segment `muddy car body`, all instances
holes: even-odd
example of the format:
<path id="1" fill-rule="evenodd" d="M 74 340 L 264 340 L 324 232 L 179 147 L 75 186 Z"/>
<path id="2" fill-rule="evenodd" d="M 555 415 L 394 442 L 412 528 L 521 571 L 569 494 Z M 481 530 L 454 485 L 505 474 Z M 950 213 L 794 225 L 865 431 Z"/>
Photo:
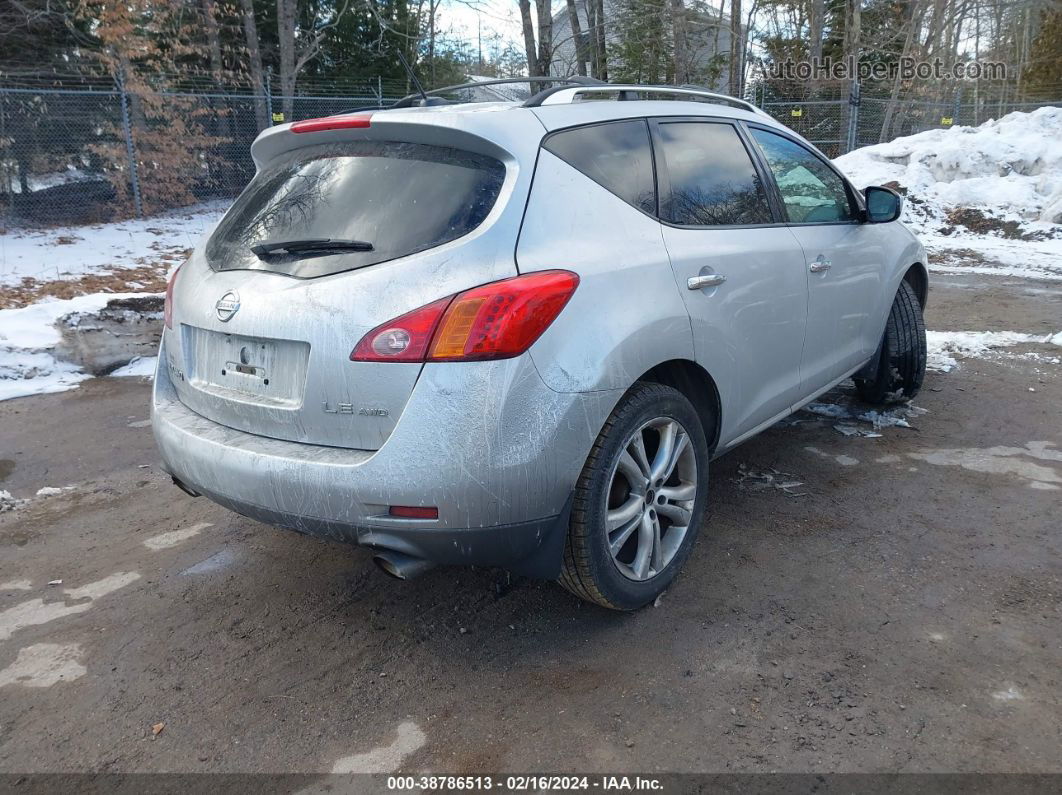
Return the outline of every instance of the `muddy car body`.
<path id="1" fill-rule="evenodd" d="M 688 553 L 704 511 L 708 462 L 854 374 L 869 399 L 917 391 L 924 365 L 924 333 L 917 328 L 926 291 L 924 249 L 896 219 L 899 199 L 881 188 L 860 195 L 805 141 L 745 103 L 696 92 L 659 97 L 640 87 L 634 101 L 580 101 L 599 89 L 555 88 L 533 101 L 401 108 L 273 127 L 252 146 L 258 176 L 172 280 L 153 400 L 154 431 L 167 469 L 185 489 L 264 522 L 372 547 L 387 570 L 405 576 L 434 563 L 491 565 L 561 581 L 579 595 L 616 608 L 636 608 L 666 587 Z"/>

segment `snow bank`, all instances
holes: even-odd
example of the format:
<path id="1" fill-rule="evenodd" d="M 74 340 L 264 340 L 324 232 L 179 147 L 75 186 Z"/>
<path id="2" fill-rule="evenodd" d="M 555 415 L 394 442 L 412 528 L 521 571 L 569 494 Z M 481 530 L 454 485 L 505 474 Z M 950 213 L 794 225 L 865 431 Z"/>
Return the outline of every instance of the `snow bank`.
<path id="1" fill-rule="evenodd" d="M 935 255 L 932 267 L 944 272 L 973 272 L 1062 281 L 1062 108 L 1044 107 L 1029 113 L 1016 112 L 975 127 L 956 127 L 929 131 L 852 151 L 834 161 L 857 186 L 895 184 L 906 195 L 903 219 Z"/>
<path id="2" fill-rule="evenodd" d="M 58 360 L 53 353 L 62 341 L 62 335 L 55 323 L 67 315 L 100 312 L 112 300 L 139 297 L 135 294 L 98 293 L 65 300 L 47 300 L 19 309 L 0 310 L 0 401 L 12 398 L 71 389 L 90 376 L 74 364 Z"/>

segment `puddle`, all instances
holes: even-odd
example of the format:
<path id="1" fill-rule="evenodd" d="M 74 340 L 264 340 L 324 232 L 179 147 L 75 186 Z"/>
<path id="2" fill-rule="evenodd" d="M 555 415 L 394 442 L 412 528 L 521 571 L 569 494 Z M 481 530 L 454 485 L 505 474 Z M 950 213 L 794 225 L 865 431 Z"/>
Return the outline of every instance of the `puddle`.
<path id="1" fill-rule="evenodd" d="M 195 575 L 211 573 L 224 569 L 233 564 L 237 558 L 235 552 L 229 549 L 225 549 L 206 559 L 180 572 L 181 575 Z"/>
<path id="2" fill-rule="evenodd" d="M 17 465 L 15 461 L 11 459 L 0 459 L 0 483 L 4 482 L 14 471 Z"/>

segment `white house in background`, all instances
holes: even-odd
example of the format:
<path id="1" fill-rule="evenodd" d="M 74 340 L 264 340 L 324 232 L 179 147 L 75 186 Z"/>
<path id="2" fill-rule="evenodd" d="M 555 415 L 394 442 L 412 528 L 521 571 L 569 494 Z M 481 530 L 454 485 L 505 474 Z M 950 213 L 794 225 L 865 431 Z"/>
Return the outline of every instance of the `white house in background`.
<path id="1" fill-rule="evenodd" d="M 728 57 L 730 46 L 729 20 L 723 19 L 717 10 L 702 4 L 696 7 L 687 0 L 686 4 L 688 55 L 688 71 L 693 81 L 716 90 L 726 91 L 729 83 Z M 554 55 L 550 74 L 564 77 L 577 74 L 577 48 L 572 33 L 567 4 L 553 16 Z M 616 44 L 619 39 L 614 25 L 609 22 L 619 17 L 619 0 L 603 0 L 606 46 Z M 586 0 L 576 0 L 575 5 L 584 46 L 579 50 L 584 53 L 589 52 Z M 710 72 L 716 75 L 714 80 L 704 75 Z"/>

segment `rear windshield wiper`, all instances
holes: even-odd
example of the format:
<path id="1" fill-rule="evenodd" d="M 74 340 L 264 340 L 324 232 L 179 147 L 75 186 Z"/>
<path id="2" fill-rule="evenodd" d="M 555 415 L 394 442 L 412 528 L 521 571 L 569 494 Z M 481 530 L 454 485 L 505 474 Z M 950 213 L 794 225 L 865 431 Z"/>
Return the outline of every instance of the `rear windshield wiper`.
<path id="1" fill-rule="evenodd" d="M 258 244 L 250 247 L 252 252 L 260 258 L 272 255 L 285 255 L 297 257 L 304 257 L 317 256 L 343 252 L 369 252 L 374 250 L 372 243 L 366 241 L 346 239 L 306 239 Z"/>

